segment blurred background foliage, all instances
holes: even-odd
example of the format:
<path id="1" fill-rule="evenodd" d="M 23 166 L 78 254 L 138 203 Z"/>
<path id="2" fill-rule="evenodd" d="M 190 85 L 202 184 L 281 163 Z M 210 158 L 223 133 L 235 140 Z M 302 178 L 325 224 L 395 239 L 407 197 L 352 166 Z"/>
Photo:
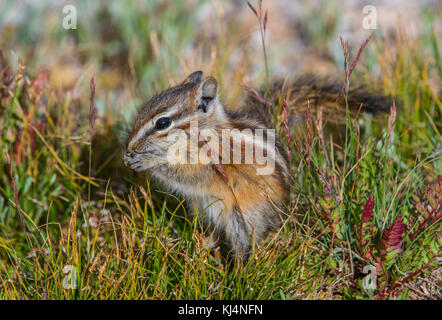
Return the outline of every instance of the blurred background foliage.
<path id="1" fill-rule="evenodd" d="M 265 69 L 258 22 L 244 0 L 50 1 L 0 0 L 1 93 L 0 98 L 0 242 L 1 298 L 279 298 L 365 298 L 374 296 L 348 277 L 352 258 L 333 250 L 349 246 L 356 250 L 356 239 L 345 239 L 360 222 L 362 210 L 370 194 L 375 194 L 375 212 L 385 228 L 400 215 L 413 231 L 440 207 L 441 157 L 433 157 L 442 147 L 441 67 L 440 52 L 442 26 L 441 1 L 384 0 L 364 1 L 290 0 L 264 1 L 263 6 L 269 10 L 266 39 L 270 78 L 279 79 L 310 73 L 344 79 L 344 58 L 339 36 L 349 41 L 353 56 L 369 34 L 373 36 L 356 69 L 352 83 L 395 96 L 398 113 L 391 145 L 384 145 L 382 138 L 374 146 L 354 135 L 354 170 L 341 172 L 337 151 L 321 145 L 317 136 L 309 140 L 303 134 L 291 143 L 293 182 L 290 213 L 300 221 L 291 222 L 278 239 L 258 255 L 256 265 L 235 274 L 225 272 L 214 257 L 202 248 L 196 223 L 188 220 L 181 199 L 165 193 L 142 174 L 136 174 L 124 167 L 122 160 L 125 138 L 138 108 L 155 93 L 182 80 L 190 72 L 201 70 L 219 79 L 222 100 L 231 108 L 239 108 L 246 97 L 239 83 L 258 89 L 265 85 Z M 407 244 L 409 249 L 397 260 L 390 260 L 383 295 L 391 284 L 433 260 L 440 250 L 440 230 L 433 226 L 428 232 Z M 65 264 L 74 264 L 79 271 L 80 291 L 64 290 L 61 285 Z M 377 30 L 362 29 L 363 6 L 371 3 L 377 7 Z M 64 5 L 74 5 L 77 13 L 77 30 L 67 30 L 62 27 Z M 361 121 L 360 126 L 369 138 L 385 137 L 385 125 Z M 89 124 L 91 96 L 90 81 L 93 76 L 96 86 L 94 101 L 98 111 L 92 139 Z M 275 111 L 275 126 L 285 144 L 282 110 Z M 311 144 L 312 167 L 306 165 L 302 146 Z M 342 204 L 328 196 L 326 187 L 342 197 Z M 373 231 L 373 241 L 386 230 Z"/>

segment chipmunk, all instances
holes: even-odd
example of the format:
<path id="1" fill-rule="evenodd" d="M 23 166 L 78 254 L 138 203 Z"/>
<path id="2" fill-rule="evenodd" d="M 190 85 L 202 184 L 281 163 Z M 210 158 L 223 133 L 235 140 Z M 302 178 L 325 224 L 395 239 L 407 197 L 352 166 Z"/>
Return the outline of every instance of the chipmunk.
<path id="1" fill-rule="evenodd" d="M 124 156 L 124 164 L 137 171 L 147 171 L 168 188 L 187 199 L 203 226 L 212 246 L 220 245 L 224 254 L 242 259 L 244 263 L 248 261 L 253 247 L 270 233 L 280 228 L 287 214 L 285 206 L 289 195 L 289 180 L 290 174 L 287 154 L 272 130 L 270 121 L 249 107 L 247 111 L 238 111 L 234 112 L 226 110 L 219 97 L 217 80 L 211 76 L 204 78 L 201 70 L 191 74 L 181 83 L 164 91 L 150 99 L 137 115 L 135 124 L 127 142 L 127 150 Z M 340 105 L 338 85 L 319 85 L 315 82 L 303 81 L 289 85 L 293 98 L 289 102 L 289 109 L 293 110 L 305 104 L 308 98 L 315 105 L 323 105 L 330 108 Z M 383 109 L 383 104 L 369 95 L 357 92 L 350 95 L 350 102 L 356 108 L 362 105 L 368 110 Z M 345 110 L 345 103 L 340 108 Z"/>

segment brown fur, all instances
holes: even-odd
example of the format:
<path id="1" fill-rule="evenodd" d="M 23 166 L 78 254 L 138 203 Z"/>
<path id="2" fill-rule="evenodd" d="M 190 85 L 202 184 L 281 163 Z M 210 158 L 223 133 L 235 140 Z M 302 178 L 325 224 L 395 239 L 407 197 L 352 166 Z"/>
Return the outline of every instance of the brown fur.
<path id="1" fill-rule="evenodd" d="M 249 100 L 247 110 L 236 112 L 227 112 L 217 97 L 217 81 L 211 77 L 203 79 L 202 72 L 195 72 L 187 77 L 181 84 L 166 90 L 152 98 L 140 111 L 129 139 L 125 162 L 129 166 L 138 171 L 147 171 L 170 189 L 186 198 L 199 216 L 208 236 L 214 245 L 219 244 L 233 254 L 247 261 L 253 246 L 267 235 L 280 227 L 285 217 L 285 204 L 288 198 L 289 186 L 289 172 L 287 156 L 280 143 L 276 140 L 275 169 L 271 175 L 258 175 L 256 169 L 263 166 L 255 161 L 250 164 L 237 164 L 231 163 L 217 166 L 212 163 L 204 164 L 172 164 L 165 160 L 168 149 L 167 138 L 172 129 L 183 129 L 187 137 L 196 136 L 190 129 L 190 120 L 198 120 L 199 128 L 215 130 L 220 133 L 222 129 L 254 130 L 271 128 L 270 113 L 253 98 Z M 276 84 L 272 92 L 288 96 L 290 114 L 295 115 L 302 114 L 308 100 L 314 109 L 322 108 L 329 116 L 339 118 L 345 108 L 340 92 L 340 85 L 304 79 L 284 86 L 281 82 Z M 382 99 L 371 96 L 357 90 L 350 93 L 350 103 L 352 111 L 360 107 L 370 111 L 384 108 Z M 156 129 L 158 117 L 166 117 L 173 121 L 170 129 Z M 199 151 L 211 143 L 199 140 L 197 147 Z M 246 143 L 241 142 L 241 156 L 245 157 Z M 223 142 L 232 147 L 232 139 Z M 185 149 L 188 154 L 192 148 L 188 144 Z M 217 149 L 214 154 L 220 157 L 221 151 Z M 258 109 L 262 113 L 256 117 Z M 222 141 L 217 147 L 222 148 Z M 270 137 L 266 134 L 264 140 Z"/>
<path id="2" fill-rule="evenodd" d="M 280 97 L 287 102 L 291 123 L 304 123 L 309 104 L 313 116 L 320 110 L 324 117 L 329 123 L 340 124 L 345 123 L 346 119 L 346 109 L 344 85 L 343 81 L 332 77 L 318 77 L 314 75 L 307 74 L 288 81 L 279 80 L 274 82 L 269 95 L 274 105 L 278 104 L 277 99 Z M 389 111 L 392 102 L 391 98 L 379 93 L 369 93 L 368 89 L 361 86 L 356 86 L 352 85 L 349 90 L 348 95 L 348 100 L 349 110 L 353 118 L 362 112 L 367 112 L 373 114 L 382 114 Z M 272 126 L 272 116 L 267 106 L 258 101 L 256 97 L 250 95 L 245 107 L 249 113 L 252 111 L 259 114 L 260 118 L 269 126 Z"/>

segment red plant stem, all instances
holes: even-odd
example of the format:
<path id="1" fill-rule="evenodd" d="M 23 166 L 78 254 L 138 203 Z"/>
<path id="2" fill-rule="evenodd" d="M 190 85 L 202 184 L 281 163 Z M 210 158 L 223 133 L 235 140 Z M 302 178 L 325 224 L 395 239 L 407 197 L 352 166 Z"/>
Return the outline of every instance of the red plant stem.
<path id="1" fill-rule="evenodd" d="M 344 39 L 340 36 L 341 45 L 342 45 L 344 51 L 345 61 L 345 77 L 346 75 L 345 83 L 345 87 L 347 94 L 350 85 L 350 81 L 351 75 L 358 62 L 363 51 L 367 45 L 371 38 L 371 34 L 364 42 L 359 49 L 357 54 L 354 60 L 352 62 L 350 67 L 349 62 L 349 51 L 348 42 L 343 40 Z"/>
<path id="2" fill-rule="evenodd" d="M 91 92 L 90 99 L 90 109 L 89 120 L 90 130 L 90 134 L 92 137 L 92 132 L 94 127 L 96 115 L 95 98 L 95 86 L 94 77 L 92 77 L 90 83 L 90 94 Z"/>
<path id="3" fill-rule="evenodd" d="M 390 109 L 390 114 L 388 122 L 388 141 L 391 142 L 392 137 L 394 130 L 396 115 L 396 107 L 394 101 L 393 104 L 391 108 Z"/>
<path id="4" fill-rule="evenodd" d="M 351 66 L 350 66 L 348 78 L 350 79 L 352 73 L 359 60 L 361 55 L 363 51 L 367 45 L 371 38 L 371 36 L 370 34 L 364 42 L 359 49 L 356 57 L 353 61 Z"/>
<path id="5" fill-rule="evenodd" d="M 230 184 L 227 175 L 222 166 L 220 163 L 214 163 L 214 165 L 217 171 L 221 174 L 229 189 L 235 201 L 235 203 L 241 216 L 244 226 L 245 230 L 250 242 L 252 241 L 251 236 L 247 227 L 247 226 L 243 213 L 233 189 Z M 206 139 L 199 134 L 201 133 L 197 130 L 192 130 L 197 136 L 200 141 L 204 143 L 207 147 L 209 152 L 210 157 L 219 157 L 219 156 L 209 145 Z"/>
<path id="6" fill-rule="evenodd" d="M 26 235 L 27 234 L 25 220 L 21 211 L 21 209 L 19 199 L 19 194 L 16 185 L 16 181 L 14 175 L 12 166 L 9 153 L 7 152 L 6 154 L 7 162 L 10 168 L 10 175 L 12 186 L 13 191 L 15 196 L 15 199 L 16 209 L 19 215 L 21 222 L 24 235 Z"/>
<path id="7" fill-rule="evenodd" d="M 239 85 L 245 90 L 255 95 L 258 100 L 264 104 L 266 104 L 271 110 L 273 107 L 272 103 L 267 100 L 260 95 L 257 91 L 245 85 L 240 83 Z"/>
<path id="8" fill-rule="evenodd" d="M 291 141 L 289 125 L 289 119 L 287 106 L 287 102 L 285 101 L 283 106 L 285 122 L 284 120 L 284 123 L 287 136 L 287 141 L 288 143 L 287 148 L 287 152 L 289 160 L 290 162 L 290 145 Z"/>
<path id="9" fill-rule="evenodd" d="M 309 167 L 310 167 L 310 146 L 312 138 L 312 123 L 311 108 L 309 100 L 308 99 L 308 104 L 306 113 L 307 118 L 306 129 L 307 133 L 306 150 L 306 160 Z"/>
<path id="10" fill-rule="evenodd" d="M 426 268 L 427 268 L 434 259 L 435 258 L 433 258 L 420 268 L 404 278 L 395 283 L 387 290 L 386 294 L 388 294 L 398 287 L 399 286 L 403 284 L 420 273 Z"/>
<path id="11" fill-rule="evenodd" d="M 410 236 L 410 240 L 412 240 L 416 235 L 423 227 L 426 223 L 433 215 L 433 214 L 441 203 L 442 199 L 441 201 L 440 199 L 434 208 L 425 220 L 421 223 L 416 231 Z M 437 216 L 435 220 L 436 221 L 442 216 Z M 440 210 L 442 208 L 439 208 L 439 212 Z"/>

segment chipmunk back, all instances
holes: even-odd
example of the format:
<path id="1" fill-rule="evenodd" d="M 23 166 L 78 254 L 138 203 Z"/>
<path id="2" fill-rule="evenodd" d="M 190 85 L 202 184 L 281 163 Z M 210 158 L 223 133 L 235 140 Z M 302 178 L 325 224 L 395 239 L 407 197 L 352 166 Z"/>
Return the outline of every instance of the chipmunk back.
<path id="1" fill-rule="evenodd" d="M 286 205 L 289 191 L 289 167 L 285 150 L 279 142 L 268 118 L 250 108 L 237 112 L 226 111 L 218 96 L 218 83 L 214 77 L 203 78 L 202 71 L 197 71 L 188 76 L 183 82 L 156 95 L 140 110 L 128 141 L 124 161 L 126 165 L 137 171 L 147 171 L 169 189 L 186 198 L 206 230 L 206 234 L 213 246 L 221 245 L 223 251 L 247 261 L 254 246 L 268 234 L 279 229 L 287 215 Z M 312 92 L 322 99 L 311 100 L 316 104 L 330 108 L 334 107 L 343 109 L 334 86 L 321 86 L 319 91 L 314 82 L 303 86 L 291 85 L 291 89 L 297 98 L 290 101 L 289 110 L 299 110 L 308 97 L 312 98 Z M 379 107 L 358 100 L 359 95 L 353 94 L 355 101 L 351 100 L 351 105 L 361 105 L 367 109 Z M 367 94 L 365 100 L 371 102 Z"/>

